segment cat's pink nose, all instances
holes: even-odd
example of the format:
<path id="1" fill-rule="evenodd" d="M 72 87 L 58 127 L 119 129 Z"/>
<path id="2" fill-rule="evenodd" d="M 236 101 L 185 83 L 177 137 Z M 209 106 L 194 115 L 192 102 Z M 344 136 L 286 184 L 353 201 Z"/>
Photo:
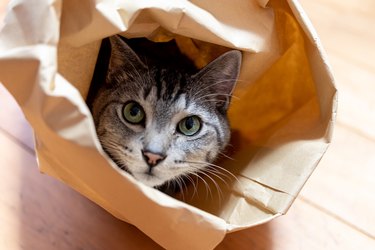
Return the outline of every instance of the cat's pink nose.
<path id="1" fill-rule="evenodd" d="M 165 159 L 165 156 L 161 154 L 151 152 L 147 151 L 142 151 L 143 156 L 146 162 L 150 167 L 154 167 L 155 166 L 163 160 Z"/>

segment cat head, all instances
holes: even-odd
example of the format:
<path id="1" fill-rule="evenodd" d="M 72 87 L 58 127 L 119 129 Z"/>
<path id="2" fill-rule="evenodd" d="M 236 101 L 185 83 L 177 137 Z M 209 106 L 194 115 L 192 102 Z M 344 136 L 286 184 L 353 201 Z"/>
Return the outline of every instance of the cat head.
<path id="1" fill-rule="evenodd" d="M 242 54 L 238 51 L 231 51 L 224 54 L 196 73 L 190 74 L 184 71 L 179 62 L 175 62 L 176 67 L 154 64 L 145 64 L 125 42 L 118 36 L 114 36 L 110 38 L 111 50 L 111 55 L 105 84 L 100 89 L 92 106 L 92 111 L 99 139 L 104 150 L 120 168 L 124 170 L 146 185 L 156 187 L 179 178 L 190 173 L 197 173 L 215 159 L 228 143 L 230 136 L 230 129 L 226 115 L 233 89 L 239 73 Z"/>

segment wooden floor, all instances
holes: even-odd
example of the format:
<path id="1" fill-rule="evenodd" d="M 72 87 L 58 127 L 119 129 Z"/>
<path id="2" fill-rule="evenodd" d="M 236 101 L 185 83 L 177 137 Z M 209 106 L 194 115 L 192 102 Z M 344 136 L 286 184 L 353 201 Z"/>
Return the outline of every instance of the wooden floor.
<path id="1" fill-rule="evenodd" d="M 339 90 L 339 113 L 332 145 L 287 215 L 266 224 L 228 235 L 216 249 L 341 249 L 375 249 L 375 26 L 375 0 L 302 0 L 301 4 L 310 17 L 318 32 L 331 62 Z M 96 205 L 59 182 L 38 172 L 32 144 L 31 130 L 13 101 L 7 94 L 4 88 L 0 87 L 0 249 L 41 249 L 160 249 L 158 245 L 134 227 L 116 219 Z M 0 20 L 4 4 L 7 0 L 0 0 Z"/>

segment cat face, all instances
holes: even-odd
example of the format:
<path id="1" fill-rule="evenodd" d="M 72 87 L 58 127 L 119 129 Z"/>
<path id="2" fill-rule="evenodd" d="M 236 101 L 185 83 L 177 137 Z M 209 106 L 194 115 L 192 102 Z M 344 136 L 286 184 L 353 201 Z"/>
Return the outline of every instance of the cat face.
<path id="1" fill-rule="evenodd" d="M 177 67 L 167 67 L 159 65 L 145 65 L 120 37 L 116 36 L 110 38 L 112 50 L 106 82 L 99 91 L 92 106 L 92 111 L 99 139 L 104 150 L 119 167 L 146 185 L 154 187 L 162 185 L 169 181 L 174 181 L 181 177 L 190 173 L 197 173 L 216 158 L 219 152 L 224 149 L 229 140 L 230 131 L 226 115 L 232 90 L 238 76 L 241 58 L 240 52 L 236 51 L 227 52 L 200 71 L 192 75 Z"/>

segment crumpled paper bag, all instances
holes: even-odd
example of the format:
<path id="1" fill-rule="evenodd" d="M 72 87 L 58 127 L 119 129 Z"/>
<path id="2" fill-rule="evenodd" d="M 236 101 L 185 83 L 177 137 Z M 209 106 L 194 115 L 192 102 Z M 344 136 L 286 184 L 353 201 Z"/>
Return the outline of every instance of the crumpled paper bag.
<path id="1" fill-rule="evenodd" d="M 89 0 L 16 0 L 9 4 L 4 27 L 0 34 L 0 80 L 17 100 L 35 132 L 35 144 L 40 170 L 64 182 L 104 208 L 115 216 L 134 225 L 167 249 L 209 249 L 215 247 L 227 233 L 263 223 L 285 213 L 318 163 L 330 143 L 336 108 L 336 91 L 331 73 L 317 36 L 297 1 L 233 0 L 154 1 L 150 0 L 129 1 Z M 98 141 L 90 112 L 85 103 L 102 38 L 119 33 L 127 37 L 146 37 L 155 41 L 176 39 L 182 52 L 187 54 L 198 65 L 203 65 L 222 49 L 235 48 L 243 51 L 243 62 L 240 76 L 229 112 L 232 131 L 230 159 L 222 160 L 219 164 L 229 170 L 233 175 L 206 177 L 205 181 L 189 187 L 182 194 L 178 194 L 173 198 L 137 182 L 126 174 L 120 171 L 104 153 Z"/>

